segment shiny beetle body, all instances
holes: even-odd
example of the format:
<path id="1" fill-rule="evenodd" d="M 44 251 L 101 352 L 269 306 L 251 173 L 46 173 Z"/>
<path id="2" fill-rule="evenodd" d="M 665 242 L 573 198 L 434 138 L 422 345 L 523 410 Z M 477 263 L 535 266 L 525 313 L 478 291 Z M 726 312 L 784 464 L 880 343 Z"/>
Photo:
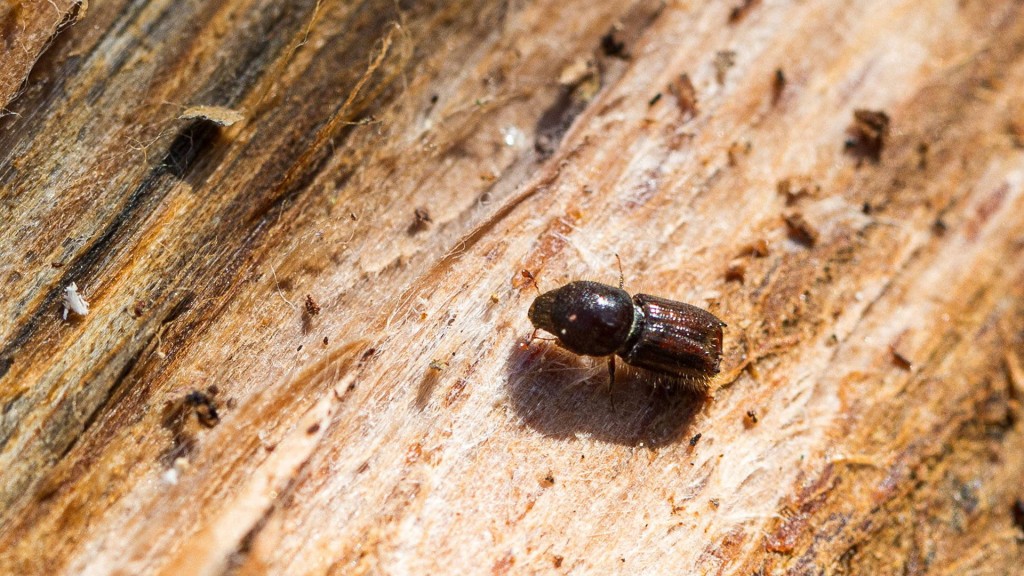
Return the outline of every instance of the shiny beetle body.
<path id="1" fill-rule="evenodd" d="M 722 350 L 722 328 L 726 325 L 709 312 L 691 305 L 647 294 L 630 295 L 623 289 L 592 281 L 577 281 L 538 295 L 527 314 L 535 328 L 544 330 L 556 336 L 563 348 L 580 355 L 609 357 L 609 375 L 614 383 L 614 356 L 618 356 L 628 364 L 662 374 L 677 377 L 695 389 L 705 390 L 708 379 L 719 372 Z"/>

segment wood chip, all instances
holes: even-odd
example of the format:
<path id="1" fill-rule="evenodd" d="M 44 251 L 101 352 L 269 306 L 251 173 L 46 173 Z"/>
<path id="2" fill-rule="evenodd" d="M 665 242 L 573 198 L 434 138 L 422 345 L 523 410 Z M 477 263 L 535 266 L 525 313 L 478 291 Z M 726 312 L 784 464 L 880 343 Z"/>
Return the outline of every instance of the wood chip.
<path id="1" fill-rule="evenodd" d="M 197 119 L 206 120 L 220 126 L 230 126 L 245 119 L 245 115 L 240 111 L 224 107 L 199 105 L 187 108 L 179 117 L 179 119 L 188 120 L 193 120 Z"/>

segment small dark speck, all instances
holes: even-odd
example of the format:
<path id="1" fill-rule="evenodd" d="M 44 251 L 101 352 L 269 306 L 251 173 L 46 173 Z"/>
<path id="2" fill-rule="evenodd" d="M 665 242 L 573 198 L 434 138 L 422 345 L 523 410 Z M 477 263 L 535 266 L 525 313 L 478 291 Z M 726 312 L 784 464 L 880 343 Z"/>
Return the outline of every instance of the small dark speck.
<path id="1" fill-rule="evenodd" d="M 749 153 L 752 148 L 752 144 L 748 141 L 743 143 L 737 142 L 733 142 L 727 150 L 728 166 L 736 166 L 741 156 Z"/>
<path id="2" fill-rule="evenodd" d="M 367 360 L 376 354 L 376 349 L 374 348 L 368 348 L 363 354 L 361 358 L 362 362 Z"/>
<path id="3" fill-rule="evenodd" d="M 185 405 L 193 408 L 200 424 L 208 428 L 214 427 L 219 421 L 219 415 L 218 415 L 215 402 L 209 394 L 198 390 L 193 390 L 186 395 L 184 401 Z"/>
<path id="4" fill-rule="evenodd" d="M 323 345 L 326 346 L 329 344 L 329 338 L 326 336 L 325 335 L 322 341 Z"/>
<path id="5" fill-rule="evenodd" d="M 190 406 L 194 406 L 208 402 L 209 400 L 206 394 L 198 390 L 194 390 L 185 395 L 185 403 Z"/>
<path id="6" fill-rule="evenodd" d="M 536 286 L 536 279 L 532 272 L 526 269 L 522 269 L 519 273 L 521 277 L 525 278 L 528 282 Z"/>
<path id="7" fill-rule="evenodd" d="M 784 220 L 788 230 L 788 234 L 791 239 L 807 247 L 813 247 L 817 241 L 819 236 L 817 231 L 806 219 L 800 212 L 794 212 L 784 216 Z"/>
<path id="8" fill-rule="evenodd" d="M 917 166 L 919 170 L 926 170 L 928 167 L 928 158 L 930 149 L 929 144 L 925 142 L 920 142 L 917 147 L 918 159 L 918 164 Z"/>
<path id="9" fill-rule="evenodd" d="M 553 566 L 556 568 L 560 568 L 562 565 L 564 561 L 564 557 L 560 555 L 555 555 L 552 559 Z"/>
<path id="10" fill-rule="evenodd" d="M 1024 500 L 1017 498 L 1012 507 L 1012 514 L 1014 523 L 1020 531 L 1024 531 Z"/>
<path id="11" fill-rule="evenodd" d="M 980 496 L 978 493 L 980 486 L 980 481 L 975 480 L 973 481 L 960 484 L 958 489 L 953 498 L 960 508 L 969 515 L 974 513 L 978 508 L 980 504 Z"/>
<path id="12" fill-rule="evenodd" d="M 744 420 L 744 425 L 749 428 L 758 423 L 758 416 L 754 410 L 747 410 Z"/>
<path id="13" fill-rule="evenodd" d="M 649 106 L 653 106 L 658 103 L 661 99 L 663 95 L 661 92 L 657 92 L 650 100 L 649 98 L 648 104 Z"/>
<path id="14" fill-rule="evenodd" d="M 52 262 L 51 265 L 53 268 L 58 269 L 63 267 L 64 265 L 64 263 L 60 262 Z"/>
<path id="15" fill-rule="evenodd" d="M 820 191 L 820 187 L 816 184 L 797 181 L 789 178 L 785 178 L 776 182 L 776 192 L 780 195 L 784 197 L 787 206 L 792 206 L 807 198 L 816 196 Z"/>
<path id="16" fill-rule="evenodd" d="M 750 10 L 760 3 L 760 0 L 742 0 L 741 3 L 733 7 L 729 13 L 728 22 L 730 24 L 736 24 L 745 17 Z"/>
<path id="17" fill-rule="evenodd" d="M 702 437 L 702 433 L 697 433 L 689 440 L 689 444 L 691 447 L 695 447 Z"/>
<path id="18" fill-rule="evenodd" d="M 932 226 L 932 232 L 937 236 L 944 236 L 948 229 L 948 226 L 944 220 L 940 217 L 935 219 Z"/>
<path id="19" fill-rule="evenodd" d="M 307 428 L 306 432 L 311 435 L 314 434 L 319 431 L 321 426 L 320 423 L 315 423 L 313 424 Z"/>
<path id="20" fill-rule="evenodd" d="M 740 249 L 739 256 L 753 256 L 757 258 L 763 258 L 769 255 L 769 247 L 766 240 L 762 239 L 758 239 L 745 245 Z"/>
<path id="21" fill-rule="evenodd" d="M 306 313 L 310 316 L 315 316 L 319 314 L 321 310 L 321 306 L 315 301 L 311 295 L 307 294 L 304 305 L 304 309 Z"/>
<path id="22" fill-rule="evenodd" d="M 415 234 L 426 229 L 429 224 L 433 222 L 429 212 L 425 207 L 419 207 L 414 210 L 414 218 L 408 229 L 408 234 Z"/>
<path id="23" fill-rule="evenodd" d="M 625 58 L 625 43 L 616 39 L 615 34 L 616 30 L 613 28 L 602 37 L 600 45 L 602 51 L 606 56 L 610 57 Z"/>
<path id="24" fill-rule="evenodd" d="M 698 101 L 696 89 L 687 73 L 682 73 L 676 77 L 668 86 L 668 91 L 677 99 L 677 106 L 684 120 L 695 117 L 699 112 Z"/>
<path id="25" fill-rule="evenodd" d="M 296 351 L 301 351 L 303 347 L 304 346 L 300 344 L 299 346 L 298 346 Z"/>
<path id="26" fill-rule="evenodd" d="M 787 83 L 787 79 L 783 70 L 780 68 L 775 71 L 773 78 L 771 94 L 771 102 L 774 107 L 781 99 Z"/>
<path id="27" fill-rule="evenodd" d="M 899 352 L 895 346 L 890 345 L 890 350 L 893 362 L 896 366 L 905 371 L 910 371 L 912 367 L 912 361 Z"/>
<path id="28" fill-rule="evenodd" d="M 728 282 L 738 282 L 742 284 L 744 282 L 746 270 L 746 264 L 741 260 L 735 260 L 728 265 L 725 274 L 725 280 Z"/>
<path id="29" fill-rule="evenodd" d="M 435 104 L 437 103 L 439 99 L 439 95 L 437 94 L 432 94 L 430 98 L 430 102 L 431 104 Z"/>
<path id="30" fill-rule="evenodd" d="M 735 65 L 736 57 L 736 51 L 725 50 L 717 52 L 714 59 L 714 63 L 716 80 L 720 85 L 724 83 L 726 75 L 729 69 Z"/>
<path id="31" fill-rule="evenodd" d="M 847 152 L 858 158 L 858 166 L 865 158 L 873 163 L 878 163 L 889 132 L 890 120 L 888 115 L 883 111 L 876 111 L 857 108 L 854 112 L 854 120 L 847 129 L 848 138 L 844 145 Z"/>

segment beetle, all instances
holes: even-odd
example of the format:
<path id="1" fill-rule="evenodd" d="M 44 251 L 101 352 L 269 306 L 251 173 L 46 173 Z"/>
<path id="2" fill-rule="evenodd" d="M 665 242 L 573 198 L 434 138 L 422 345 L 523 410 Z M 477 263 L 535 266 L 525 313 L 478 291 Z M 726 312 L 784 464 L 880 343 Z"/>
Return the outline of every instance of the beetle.
<path id="1" fill-rule="evenodd" d="M 696 391 L 707 392 L 709 379 L 720 371 L 724 322 L 709 312 L 693 305 L 647 294 L 630 295 L 623 287 L 622 271 L 618 287 L 587 280 L 574 281 L 553 290 L 538 294 L 528 311 L 528 316 L 536 331 L 543 330 L 555 336 L 562 347 L 578 355 L 608 358 L 609 390 L 614 386 L 616 355 L 628 364 L 660 374 L 677 377 L 681 383 Z M 523 275 L 536 283 L 531 273 L 523 270 Z"/>

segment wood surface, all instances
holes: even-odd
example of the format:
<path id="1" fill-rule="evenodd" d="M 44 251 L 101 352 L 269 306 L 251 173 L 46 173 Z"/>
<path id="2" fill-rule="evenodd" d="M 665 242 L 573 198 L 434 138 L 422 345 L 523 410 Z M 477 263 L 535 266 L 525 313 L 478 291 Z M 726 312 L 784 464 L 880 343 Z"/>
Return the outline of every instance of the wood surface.
<path id="1" fill-rule="evenodd" d="M 1024 3 L 1017 0 L 533 2 L 5 0 L 0 18 L 0 574 L 1017 574 L 1024 559 L 1024 78 Z M 650 374 L 621 370 L 611 409 L 603 360 L 572 357 L 546 341 L 531 342 L 526 311 L 536 292 L 519 271 L 530 270 L 543 290 L 580 277 L 615 283 L 620 255 L 627 288 L 701 305 L 726 321 L 723 370 L 706 399 L 655 385 Z M 90 308 L 63 317 L 65 289 L 73 282 Z"/>

